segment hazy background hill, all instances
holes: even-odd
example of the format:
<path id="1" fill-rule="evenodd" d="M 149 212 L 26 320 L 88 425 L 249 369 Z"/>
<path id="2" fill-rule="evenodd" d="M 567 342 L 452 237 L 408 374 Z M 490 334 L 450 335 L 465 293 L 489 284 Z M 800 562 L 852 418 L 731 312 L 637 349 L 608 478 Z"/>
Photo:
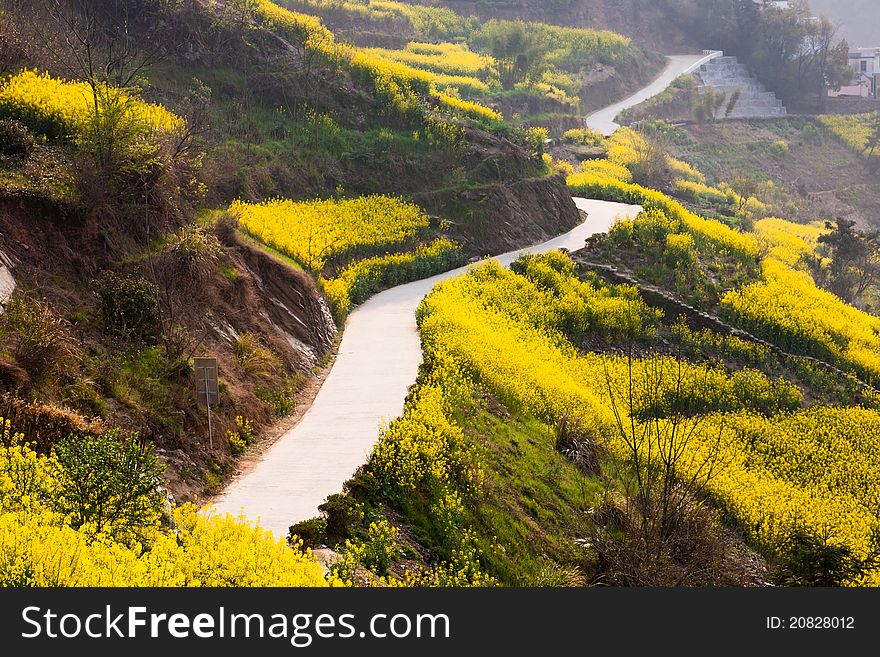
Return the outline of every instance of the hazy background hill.
<path id="1" fill-rule="evenodd" d="M 841 23 L 841 35 L 847 38 L 851 46 L 860 47 L 880 47 L 880 1 L 876 0 L 810 0 L 810 6 L 815 13 L 824 13 L 836 23 Z"/>

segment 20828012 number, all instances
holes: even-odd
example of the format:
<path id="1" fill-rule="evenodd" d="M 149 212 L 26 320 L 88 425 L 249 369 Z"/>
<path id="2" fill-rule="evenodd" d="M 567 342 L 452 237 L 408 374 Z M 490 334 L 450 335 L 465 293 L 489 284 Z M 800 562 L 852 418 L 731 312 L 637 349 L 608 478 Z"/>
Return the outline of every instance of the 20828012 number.
<path id="1" fill-rule="evenodd" d="M 803 617 L 793 616 L 789 618 L 788 629 L 854 629 L 855 622 L 853 617 L 848 617 L 842 616 L 838 617 L 834 616 L 805 616 Z"/>

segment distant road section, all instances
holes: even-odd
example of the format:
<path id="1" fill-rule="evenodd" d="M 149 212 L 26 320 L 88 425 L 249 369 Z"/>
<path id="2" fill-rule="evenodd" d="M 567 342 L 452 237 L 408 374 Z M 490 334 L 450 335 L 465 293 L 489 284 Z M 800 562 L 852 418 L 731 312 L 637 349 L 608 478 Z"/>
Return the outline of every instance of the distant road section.
<path id="1" fill-rule="evenodd" d="M 233 481 L 214 506 L 219 513 L 243 514 L 280 538 L 285 537 L 291 524 L 318 515 L 318 506 L 331 494 L 341 492 L 343 485 L 368 458 L 379 436 L 381 422 L 395 419 L 402 413 L 408 389 L 415 381 L 423 357 L 415 317 L 417 306 L 438 282 L 464 274 L 465 267 L 444 274 L 391 289 L 376 295 L 355 310 L 348 318 L 336 362 L 309 410 L 299 424 L 278 440 L 252 469 Z M 508 265 L 524 253 L 538 253 L 560 248 L 575 250 L 582 248 L 587 237 L 608 230 L 618 217 L 636 217 L 641 207 L 595 200 L 575 199 L 577 206 L 588 214 L 588 219 L 570 232 L 544 243 L 496 257 L 502 264 Z"/>
<path id="2" fill-rule="evenodd" d="M 720 55 L 719 51 L 709 54 L 670 56 L 666 69 L 651 84 L 625 99 L 613 105 L 607 107 L 587 116 L 586 121 L 587 127 L 606 136 L 612 135 L 620 126 L 614 120 L 621 111 L 637 105 L 661 93 L 679 76 L 692 72 L 704 63 Z"/>

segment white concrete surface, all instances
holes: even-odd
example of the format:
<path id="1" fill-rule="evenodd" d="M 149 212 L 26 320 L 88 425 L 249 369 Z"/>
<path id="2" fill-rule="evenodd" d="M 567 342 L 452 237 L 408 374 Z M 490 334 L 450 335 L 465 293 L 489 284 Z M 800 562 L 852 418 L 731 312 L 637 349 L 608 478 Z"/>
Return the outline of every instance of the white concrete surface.
<path id="1" fill-rule="evenodd" d="M 336 362 L 309 410 L 300 423 L 275 443 L 252 469 L 233 481 L 215 505 L 216 512 L 243 515 L 279 536 L 285 537 L 291 524 L 317 515 L 319 505 L 331 494 L 341 491 L 343 484 L 367 459 L 378 438 L 381 423 L 400 416 L 409 386 L 415 382 L 422 355 L 415 319 L 415 312 L 420 301 L 438 282 L 463 274 L 464 268 L 424 280 L 400 286 L 376 295 L 353 312 L 348 319 Z M 633 217 L 640 211 L 640 207 L 594 200 L 575 199 L 577 206 L 588 213 L 588 219 L 569 233 L 539 245 L 498 256 L 498 260 L 507 266 L 523 252 L 542 252 L 560 248 L 576 250 L 582 247 L 586 238 L 594 234 L 607 231 L 618 217 Z"/>
<path id="2" fill-rule="evenodd" d="M 622 111 L 639 104 L 663 92 L 676 78 L 687 73 L 691 73 L 705 63 L 721 54 L 715 51 L 697 55 L 669 56 L 666 69 L 651 84 L 625 99 L 621 101 L 589 115 L 585 119 L 587 127 L 606 136 L 613 134 L 620 126 L 614 120 Z"/>
<path id="3" fill-rule="evenodd" d="M 0 304 L 4 304 L 10 300 L 16 288 L 16 282 L 12 274 L 12 263 L 3 252 L 0 252 Z M 1 313 L 3 308 L 0 308 Z"/>

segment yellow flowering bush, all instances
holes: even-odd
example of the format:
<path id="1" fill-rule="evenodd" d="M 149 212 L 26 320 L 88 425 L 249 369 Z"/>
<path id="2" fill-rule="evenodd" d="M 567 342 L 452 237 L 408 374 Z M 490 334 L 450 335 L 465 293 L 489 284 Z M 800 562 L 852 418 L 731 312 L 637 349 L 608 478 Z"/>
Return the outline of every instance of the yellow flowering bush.
<path id="1" fill-rule="evenodd" d="M 55 455 L 40 456 L 25 443 L 23 436 L 15 436 L 8 446 L 0 447 L 0 586 L 327 586 L 321 567 L 310 554 L 296 546 L 291 549 L 268 532 L 227 515 L 219 517 L 185 504 L 172 511 L 172 530 L 163 529 L 157 520 L 140 543 L 122 544 L 105 534 L 96 536 L 70 526 L 66 517 L 56 510 L 57 481 L 63 474 Z M 11 433 L 8 422 L 2 422 L 5 431 Z M 334 578 L 328 583 L 339 584 Z"/>
<path id="2" fill-rule="evenodd" d="M 548 171 L 566 177 L 575 173 L 574 166 L 567 161 L 558 159 L 547 153 L 542 153 L 542 159 Z"/>
<path id="3" fill-rule="evenodd" d="M 592 159 L 583 161 L 579 167 L 578 172 L 584 174 L 615 179 L 627 183 L 632 183 L 632 175 L 629 169 L 625 166 L 606 159 Z"/>
<path id="4" fill-rule="evenodd" d="M 701 183 L 682 179 L 678 179 L 675 184 L 675 192 L 677 196 L 695 202 L 704 201 L 718 207 L 728 207 L 732 206 L 737 202 L 736 195 L 731 192 L 725 192 L 724 190 Z"/>
<path id="5" fill-rule="evenodd" d="M 21 121 L 35 131 L 50 138 L 73 138 L 86 132 L 96 115 L 95 93 L 90 85 L 84 82 L 69 82 L 32 71 L 24 71 L 13 76 L 0 86 L 0 118 L 11 118 Z M 146 133 L 174 133 L 184 128 L 184 121 L 161 106 L 147 103 L 135 98 L 125 90 L 103 87 L 99 91 L 99 112 L 103 104 L 114 103 L 123 107 L 133 121 Z"/>
<path id="6" fill-rule="evenodd" d="M 230 206 L 229 212 L 237 218 L 242 228 L 257 239 L 289 256 L 319 276 L 319 281 L 338 321 L 342 322 L 352 308 L 383 289 L 440 273 L 464 265 L 465 259 L 458 244 L 441 237 L 428 244 L 418 243 L 429 227 L 429 219 L 417 206 L 392 197 L 370 196 L 346 200 L 317 200 L 300 202 L 280 199 L 254 204 L 237 201 Z M 333 274 L 321 275 L 328 265 L 340 266 Z"/>
<path id="7" fill-rule="evenodd" d="M 768 256 L 794 267 L 801 261 L 803 257 L 814 253 L 820 236 L 828 232 L 823 222 L 815 221 L 808 224 L 797 224 L 780 218 L 765 218 L 755 223 L 753 231 L 767 251 Z"/>
<path id="8" fill-rule="evenodd" d="M 478 104 L 460 100 L 438 90 L 456 88 L 469 91 L 481 91 L 486 84 L 474 77 L 425 70 L 409 65 L 406 56 L 392 58 L 379 49 L 360 49 L 336 41 L 334 35 L 316 17 L 282 8 L 269 0 L 257 0 L 256 9 L 258 17 L 268 28 L 278 31 L 293 42 L 316 54 L 334 66 L 342 65 L 349 70 L 356 81 L 372 90 L 387 107 L 403 114 L 416 115 L 424 119 L 425 102 L 430 95 L 438 98 L 442 107 L 466 115 L 482 119 L 495 118 L 497 114 Z M 399 3 L 386 3 L 396 11 L 408 12 L 407 5 L 395 6 Z M 414 51 L 410 56 L 419 57 Z M 372 7 L 378 7 L 378 3 L 373 3 Z"/>
<path id="9" fill-rule="evenodd" d="M 474 119 L 492 122 L 499 122 L 503 120 L 501 114 L 481 104 L 471 101 L 463 100 L 447 93 L 441 92 L 435 92 L 433 95 L 437 98 L 443 107 Z"/>
<path id="10" fill-rule="evenodd" d="M 796 270 L 776 258 L 767 258 L 762 263 L 763 280 L 726 293 L 722 300 L 722 308 L 730 319 L 749 330 L 788 350 L 825 359 L 852 368 L 869 380 L 875 380 L 880 374 L 880 319 L 852 307 L 833 294 L 817 287 L 808 273 Z"/>
<path id="11" fill-rule="evenodd" d="M 672 172 L 678 179 L 698 183 L 705 183 L 706 179 L 704 174 L 684 161 L 667 155 L 667 163 Z"/>
<path id="12" fill-rule="evenodd" d="M 467 45 L 448 43 L 435 44 L 431 43 L 410 42 L 403 50 L 395 50 L 375 48 L 366 49 L 365 53 L 402 63 L 414 67 L 452 76 L 464 76 L 483 80 L 492 75 L 495 63 L 490 57 L 471 51 Z"/>
<path id="13" fill-rule="evenodd" d="M 645 210 L 660 210 L 684 230 L 692 234 L 699 244 L 705 243 L 721 254 L 731 254 L 744 261 L 755 261 L 760 253 L 757 239 L 751 234 L 742 233 L 714 220 L 703 218 L 689 211 L 679 203 L 658 191 L 591 172 L 587 173 L 581 172 L 569 177 L 567 181 L 570 191 L 576 196 L 596 198 L 625 203 L 641 205 Z"/>
<path id="14" fill-rule="evenodd" d="M 459 246 L 455 243 L 445 239 L 438 239 L 427 245 L 421 245 L 411 252 L 385 255 L 361 260 L 345 268 L 332 278 L 321 278 L 322 288 L 337 319 L 341 321 L 354 307 L 367 300 L 371 295 L 387 288 L 427 277 L 465 265 L 465 258 Z"/>

